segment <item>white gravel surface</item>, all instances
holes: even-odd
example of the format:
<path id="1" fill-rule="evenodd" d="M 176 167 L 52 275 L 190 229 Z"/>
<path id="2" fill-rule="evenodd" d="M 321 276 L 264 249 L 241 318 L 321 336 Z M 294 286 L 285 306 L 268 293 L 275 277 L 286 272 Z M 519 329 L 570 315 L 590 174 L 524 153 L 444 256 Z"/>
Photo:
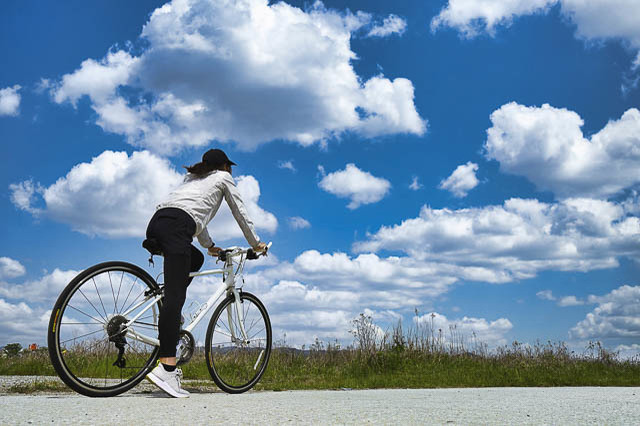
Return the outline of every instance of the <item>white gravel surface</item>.
<path id="1" fill-rule="evenodd" d="M 4 393 L 0 398 L 0 424 L 202 424 L 206 423 L 329 424 L 535 424 L 640 424 L 640 388 L 487 388 L 399 390 L 318 391 L 250 392 L 239 395 L 229 395 L 222 393 L 194 393 L 189 399 L 173 399 L 160 392 L 137 389 L 115 398 L 88 398 L 72 393 L 21 395 Z"/>

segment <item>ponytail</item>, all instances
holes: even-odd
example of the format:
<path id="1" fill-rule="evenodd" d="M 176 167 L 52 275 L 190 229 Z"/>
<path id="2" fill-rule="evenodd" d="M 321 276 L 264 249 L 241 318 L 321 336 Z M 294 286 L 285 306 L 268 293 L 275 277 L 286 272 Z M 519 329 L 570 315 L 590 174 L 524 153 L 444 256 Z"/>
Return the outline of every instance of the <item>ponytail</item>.
<path id="1" fill-rule="evenodd" d="M 183 166 L 187 171 L 187 172 L 197 176 L 201 177 L 213 171 L 218 169 L 218 167 L 214 167 L 207 163 L 203 162 L 199 162 L 191 166 Z"/>

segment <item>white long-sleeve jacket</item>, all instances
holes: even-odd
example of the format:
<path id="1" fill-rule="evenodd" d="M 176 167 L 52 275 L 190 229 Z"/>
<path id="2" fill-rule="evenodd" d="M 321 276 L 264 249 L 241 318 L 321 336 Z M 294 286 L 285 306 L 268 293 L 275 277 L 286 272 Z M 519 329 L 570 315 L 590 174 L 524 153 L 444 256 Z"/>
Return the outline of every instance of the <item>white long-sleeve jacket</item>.
<path id="1" fill-rule="evenodd" d="M 261 241 L 255 231 L 253 223 L 249 217 L 242 198 L 230 173 L 219 170 L 212 172 L 203 178 L 188 173 L 183 182 L 179 187 L 169 194 L 167 201 L 158 205 L 156 209 L 171 207 L 182 209 L 192 217 L 196 224 L 196 231 L 195 236 L 203 247 L 207 248 L 214 245 L 207 230 L 207 226 L 218 210 L 224 197 L 228 204 L 232 213 L 248 242 L 254 248 Z"/>

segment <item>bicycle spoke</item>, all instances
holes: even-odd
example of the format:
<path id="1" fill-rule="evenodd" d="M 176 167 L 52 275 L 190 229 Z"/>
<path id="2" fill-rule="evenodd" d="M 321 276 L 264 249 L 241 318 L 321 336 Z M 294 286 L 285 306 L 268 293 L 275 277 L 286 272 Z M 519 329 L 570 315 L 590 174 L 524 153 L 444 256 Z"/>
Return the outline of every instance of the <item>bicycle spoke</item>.
<path id="1" fill-rule="evenodd" d="M 115 303 L 116 307 L 116 312 L 119 313 L 121 312 L 117 310 L 117 302 L 119 299 L 120 292 L 122 284 L 122 283 L 124 276 L 124 271 L 122 271 L 121 279 L 120 281 L 118 290 Z"/>
<path id="2" fill-rule="evenodd" d="M 254 334 L 250 337 L 249 336 L 248 340 L 253 340 L 253 336 L 254 337 L 260 333 L 265 330 L 266 327 L 263 327 L 263 328 Z"/>
<path id="3" fill-rule="evenodd" d="M 258 321 L 262 320 L 261 314 L 260 316 L 258 311 L 258 315 L 256 315 L 254 320 L 251 323 L 248 330 L 247 331 L 247 335 L 249 332 Z M 248 313 L 247 316 L 244 318 L 249 318 Z M 245 323 L 246 325 L 246 320 Z"/>
<path id="4" fill-rule="evenodd" d="M 146 322 L 137 320 L 135 321 L 134 321 L 130 324 L 134 324 L 144 326 L 148 326 L 153 327 L 157 326 L 157 324 L 149 322 Z"/>
<path id="5" fill-rule="evenodd" d="M 81 348 L 84 350 L 88 351 L 92 351 L 100 345 L 102 345 L 104 344 L 104 340 L 101 339 L 96 341 L 85 348 Z"/>
<path id="6" fill-rule="evenodd" d="M 228 334 L 222 331 L 218 330 L 216 331 L 215 332 L 215 333 L 219 333 L 229 337 L 232 338 L 234 337 L 230 334 Z"/>
<path id="7" fill-rule="evenodd" d="M 87 301 L 94 309 L 104 321 L 105 322 L 106 322 L 106 318 L 101 315 L 103 314 L 99 312 L 99 311 L 87 297 L 81 289 L 78 289 L 78 290 Z"/>
<path id="8" fill-rule="evenodd" d="M 138 278 L 136 276 L 136 278 L 132 284 L 125 300 L 122 305 L 123 306 L 125 306 L 132 291 Z"/>
<path id="9" fill-rule="evenodd" d="M 83 337 L 85 337 L 99 332 L 104 331 L 102 328 L 95 331 L 78 336 L 73 337 L 68 339 L 61 342 L 59 343 L 62 344 L 72 340 L 77 340 Z"/>
<path id="10" fill-rule="evenodd" d="M 109 279 L 112 295 L 114 302 L 114 308 L 112 314 L 113 315 L 115 315 L 116 311 L 116 305 L 115 292 L 113 288 L 113 285 L 110 274 L 110 271 L 107 271 L 107 274 Z"/>
<path id="11" fill-rule="evenodd" d="M 137 301 L 140 297 L 140 296 L 144 295 L 145 291 L 143 288 L 143 291 L 132 301 L 130 305 L 128 305 L 124 310 L 123 308 L 123 312 L 127 312 L 130 308 L 134 306 Z"/>
<path id="12" fill-rule="evenodd" d="M 235 342 L 229 341 L 225 341 L 223 342 L 218 342 L 217 341 L 216 346 L 221 345 L 228 344 L 232 344 Z"/>
<path id="13" fill-rule="evenodd" d="M 67 305 L 67 306 L 75 310 L 92 319 L 93 319 L 101 324 L 103 324 L 107 321 L 101 321 L 90 315 L 79 309 L 75 307 L 70 304 Z"/>
<path id="14" fill-rule="evenodd" d="M 131 350 L 133 352 L 139 357 L 144 359 L 144 355 L 137 350 L 136 350 L 134 346 L 129 343 L 127 343 L 127 345 Z M 145 365 L 141 365 L 139 366 L 133 367 L 131 366 L 127 368 L 136 368 L 138 369 L 144 366 Z"/>
<path id="15" fill-rule="evenodd" d="M 140 322 L 140 320 L 149 319 L 147 318 L 152 318 L 155 316 L 152 314 L 149 315 L 138 318 L 139 319 L 135 321 L 138 322 Z"/>
<path id="16" fill-rule="evenodd" d="M 227 325 L 222 318 L 220 320 L 221 324 L 225 327 L 230 334 L 229 334 L 231 337 L 232 332 L 230 328 L 231 327 Z"/>
<path id="17" fill-rule="evenodd" d="M 93 284 L 94 282 L 94 287 L 96 288 L 96 292 L 98 296 L 105 314 L 105 318 L 108 317 L 108 316 L 101 297 L 100 294 L 99 289 L 98 291 L 97 285 L 94 278 L 92 278 Z"/>
<path id="18" fill-rule="evenodd" d="M 140 328 L 148 330 L 156 331 L 159 329 L 155 326 L 149 325 L 145 325 L 133 323 L 136 324 L 135 327 L 136 328 Z M 135 326 L 131 326 L 132 328 Z"/>
<path id="19" fill-rule="evenodd" d="M 261 318 L 256 318 L 250 325 L 246 330 L 247 334 L 251 333 L 250 332 L 257 323 Z"/>
<path id="20" fill-rule="evenodd" d="M 241 331 L 241 329 L 237 321 L 238 321 L 238 317 L 237 313 L 238 313 L 237 309 L 233 309 L 235 308 L 235 302 L 232 306 L 232 312 L 231 316 L 233 324 L 234 330 L 242 332 Z M 231 326 L 232 326 L 232 324 L 228 324 Z"/>

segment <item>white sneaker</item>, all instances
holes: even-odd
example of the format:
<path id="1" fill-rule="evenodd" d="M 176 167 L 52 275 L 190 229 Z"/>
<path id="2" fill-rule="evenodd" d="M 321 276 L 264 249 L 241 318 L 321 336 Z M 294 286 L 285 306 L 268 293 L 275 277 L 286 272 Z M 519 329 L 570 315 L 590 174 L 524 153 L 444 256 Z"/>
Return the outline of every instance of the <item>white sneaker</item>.
<path id="1" fill-rule="evenodd" d="M 169 395 L 173 397 L 180 398 L 189 397 L 190 393 L 182 388 L 181 385 L 182 371 L 178 368 L 172 372 L 166 371 L 160 362 L 146 377 L 149 381 L 153 383 Z"/>

